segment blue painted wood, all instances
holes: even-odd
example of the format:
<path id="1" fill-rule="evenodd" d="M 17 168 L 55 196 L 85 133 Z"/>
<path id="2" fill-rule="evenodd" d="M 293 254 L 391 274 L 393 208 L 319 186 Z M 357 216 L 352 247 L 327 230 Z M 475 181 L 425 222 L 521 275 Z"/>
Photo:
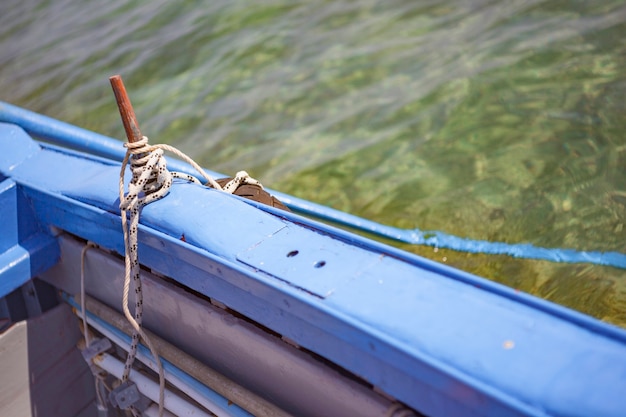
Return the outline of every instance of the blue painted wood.
<path id="1" fill-rule="evenodd" d="M 9 179 L 6 179 L 0 183 L 0 212 L 2 215 L 2 220 L 0 223 L 0 253 L 4 252 L 14 246 L 18 240 L 18 228 L 17 197 L 16 186 L 15 182 Z"/>
<path id="2" fill-rule="evenodd" d="M 430 416 L 492 415 L 497 416 L 586 416 L 591 415 L 622 416 L 626 411 L 623 395 L 626 390 L 626 332 L 569 310 L 470 275 L 316 223 L 293 214 L 258 210 L 237 198 L 195 185 L 176 183 L 168 197 L 145 207 L 139 232 L 139 258 L 144 265 L 230 307 L 362 377 L 385 392 Z M 116 203 L 117 174 L 113 165 L 77 154 L 43 148 L 28 157 L 28 162 L 0 172 L 19 184 L 35 218 L 120 253 L 124 252 Z M 317 275 L 307 275 L 311 262 L 328 261 Z M 0 125 L 0 148 L 30 145 L 17 141 L 3 142 L 3 129 Z M 292 266 L 282 266 L 280 260 L 296 261 Z M 75 179 L 76 173 L 85 170 L 85 178 Z M 298 255 L 286 256 L 297 249 Z"/>
<path id="3" fill-rule="evenodd" d="M 13 124 L 4 123 L 0 123 L 0 128 L 2 131 L 2 141 L 7 144 L 22 145 L 20 146 L 5 146 L 0 154 L 0 172 L 7 174 L 13 169 L 26 160 L 40 149 L 40 146 L 30 138 L 22 128 Z"/>
<path id="4" fill-rule="evenodd" d="M 303 237 L 300 228 L 286 227 L 278 232 L 264 239 L 237 256 L 237 260 L 284 281 L 296 287 L 322 298 L 330 296 L 342 281 L 356 279 L 360 271 L 376 261 L 369 252 L 335 239 L 331 239 L 327 236 L 316 233 L 309 233 L 305 240 L 301 241 Z"/>
<path id="5" fill-rule="evenodd" d="M 19 245 L 16 245 L 0 254 L 0 298 L 5 296 L 32 278 L 29 260 L 29 252 Z"/>
<path id="6" fill-rule="evenodd" d="M 26 202 L 20 186 L 10 179 L 6 179 L 0 183 L 0 237 L 0 299 L 24 284 L 34 276 L 42 272 L 56 263 L 59 257 L 59 250 L 55 239 L 43 229 L 35 217 L 30 206 Z"/>

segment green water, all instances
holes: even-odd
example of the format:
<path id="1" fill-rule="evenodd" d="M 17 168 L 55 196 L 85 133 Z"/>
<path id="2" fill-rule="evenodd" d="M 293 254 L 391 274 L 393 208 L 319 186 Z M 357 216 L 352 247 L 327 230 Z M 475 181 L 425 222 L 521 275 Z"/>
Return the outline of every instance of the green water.
<path id="1" fill-rule="evenodd" d="M 346 1 L 234 2 L 230 1 L 144 2 L 43 1 L 5 0 L 0 7 L 0 99 L 118 138 L 124 136 L 107 77 L 122 73 L 142 128 L 153 142 L 173 143 L 208 168 L 231 174 L 243 168 L 270 187 L 397 227 L 444 231 L 458 236 L 515 243 L 528 242 L 539 246 L 626 252 L 626 4 L 622 1 Z M 475 255 L 403 245 L 404 249 L 444 262 L 626 327 L 626 270 L 582 264 L 567 265 L 497 256 Z"/>

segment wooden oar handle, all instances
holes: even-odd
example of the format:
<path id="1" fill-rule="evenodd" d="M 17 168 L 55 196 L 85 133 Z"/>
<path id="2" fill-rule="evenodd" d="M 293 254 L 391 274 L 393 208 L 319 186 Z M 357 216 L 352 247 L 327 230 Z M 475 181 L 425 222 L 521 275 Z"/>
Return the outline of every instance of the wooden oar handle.
<path id="1" fill-rule="evenodd" d="M 132 143 L 136 142 L 142 139 L 143 136 L 140 130 L 135 113 L 120 75 L 114 75 L 109 78 L 116 100 L 128 141 Z"/>

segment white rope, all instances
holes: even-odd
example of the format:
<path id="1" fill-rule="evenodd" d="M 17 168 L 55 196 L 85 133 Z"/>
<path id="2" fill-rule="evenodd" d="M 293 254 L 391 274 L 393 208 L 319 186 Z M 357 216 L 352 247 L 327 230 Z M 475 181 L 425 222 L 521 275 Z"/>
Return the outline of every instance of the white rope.
<path id="1" fill-rule="evenodd" d="M 80 294 L 81 300 L 80 300 L 82 316 L 83 331 L 85 340 L 86 347 L 88 348 L 91 343 L 89 336 L 88 327 L 86 318 L 85 295 L 85 255 L 88 249 L 96 247 L 95 243 L 88 242 L 86 246 L 82 249 L 81 254 L 81 263 L 80 286 Z"/>
<path id="2" fill-rule="evenodd" d="M 127 381 L 137 352 L 139 337 L 145 341 L 155 360 L 159 370 L 159 384 L 160 388 L 159 403 L 159 415 L 163 416 L 164 374 L 160 358 L 152 343 L 142 329 L 143 300 L 140 276 L 140 265 L 138 259 L 138 241 L 137 236 L 140 213 L 143 206 L 162 198 L 167 195 L 172 184 L 173 178 L 178 178 L 200 184 L 198 180 L 193 176 L 168 170 L 163 155 L 163 149 L 172 152 L 192 165 L 202 176 L 206 181 L 206 185 L 232 194 L 240 184 L 255 184 L 263 187 L 258 181 L 252 178 L 244 171 L 238 172 L 234 178 L 226 184 L 223 188 L 194 161 L 189 157 L 174 147 L 162 144 L 156 145 L 148 145 L 148 138 L 144 136 L 141 140 L 131 143 L 126 143 L 127 151 L 121 167 L 119 186 L 121 219 L 125 246 L 125 274 L 123 296 L 123 308 L 125 316 L 133 328 L 132 341 L 125 364 L 122 380 Z M 130 311 L 128 304 L 131 275 L 134 286 L 135 294 L 135 306 L 134 317 Z M 128 188 L 128 192 L 124 196 L 124 180 L 126 167 L 130 160 L 132 176 Z M 130 408 L 134 415 L 136 410 Z M 130 212 L 130 219 L 126 218 Z"/>
<path id="3" fill-rule="evenodd" d="M 165 161 L 161 158 L 163 151 L 158 149 L 152 152 L 147 147 L 147 137 L 137 142 L 125 144 L 127 151 L 121 168 L 119 185 L 121 218 L 125 247 L 125 274 L 123 294 L 123 310 L 126 317 L 133 328 L 131 346 L 125 364 L 122 380 L 127 381 L 136 355 L 140 335 L 148 346 L 159 368 L 159 415 L 163 415 L 164 381 L 164 374 L 159 355 L 150 340 L 141 328 L 143 308 L 143 297 L 141 289 L 140 270 L 137 254 L 137 232 L 140 211 L 143 206 L 159 199 L 166 195 L 172 182 L 172 177 L 166 166 Z M 132 155 L 131 163 L 132 177 L 127 195 L 124 197 L 124 179 L 126 166 Z M 128 304 L 131 274 L 135 290 L 135 311 L 134 318 L 131 313 Z M 130 226 L 128 225 L 127 212 L 130 212 Z M 136 414 L 135 410 L 131 409 L 132 414 Z"/>
<path id="4" fill-rule="evenodd" d="M 85 348 L 89 348 L 91 344 L 91 339 L 86 317 L 85 294 L 85 256 L 88 249 L 97 247 L 97 245 L 92 242 L 88 242 L 83 248 L 81 252 L 81 262 L 80 285 L 80 303 L 82 315 L 83 332 L 85 340 Z M 107 409 L 106 405 L 106 401 L 102 394 L 102 387 L 107 388 L 104 378 L 92 365 L 91 369 L 94 377 L 95 391 L 98 408 L 105 410 Z"/>
<path id="5" fill-rule="evenodd" d="M 250 177 L 246 171 L 239 171 L 234 178 L 225 185 L 221 190 L 228 193 L 233 194 L 241 184 L 251 184 L 260 186 L 262 190 L 263 188 L 262 184 L 258 181 Z"/>
<path id="6" fill-rule="evenodd" d="M 212 176 L 208 175 L 193 159 L 176 148 L 166 144 L 148 145 L 148 138 L 144 136 L 140 141 L 132 143 L 126 143 L 124 146 L 128 148 L 127 157 L 129 152 L 135 155 L 144 153 L 157 152 L 161 157 L 163 149 L 176 155 L 192 166 L 206 181 L 204 185 L 232 194 L 242 184 L 251 184 L 260 186 L 263 190 L 262 184 L 257 180 L 253 178 L 245 171 L 241 171 L 237 172 L 236 176 L 223 187 L 219 185 Z M 200 183 L 196 177 L 186 174 L 178 172 L 170 172 L 171 177 L 185 180 L 196 183 Z M 165 169 L 165 162 L 162 163 Z M 125 169 L 125 164 L 123 164 L 123 169 Z M 148 201 L 144 205 L 152 202 Z M 125 162 L 128 160 L 125 157 Z"/>

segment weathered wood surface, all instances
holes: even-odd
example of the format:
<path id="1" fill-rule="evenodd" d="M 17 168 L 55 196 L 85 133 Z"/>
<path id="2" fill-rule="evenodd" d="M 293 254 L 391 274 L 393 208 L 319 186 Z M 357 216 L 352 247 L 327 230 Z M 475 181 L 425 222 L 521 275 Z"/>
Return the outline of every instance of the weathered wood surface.
<path id="1" fill-rule="evenodd" d="M 76 319 L 68 305 L 62 304 L 35 318 L 19 322 L 0 335 L 0 416 L 7 417 L 46 417 L 79 416 L 83 417 L 97 415 L 94 403 L 94 384 L 92 375 L 75 345 L 80 336 Z"/>

